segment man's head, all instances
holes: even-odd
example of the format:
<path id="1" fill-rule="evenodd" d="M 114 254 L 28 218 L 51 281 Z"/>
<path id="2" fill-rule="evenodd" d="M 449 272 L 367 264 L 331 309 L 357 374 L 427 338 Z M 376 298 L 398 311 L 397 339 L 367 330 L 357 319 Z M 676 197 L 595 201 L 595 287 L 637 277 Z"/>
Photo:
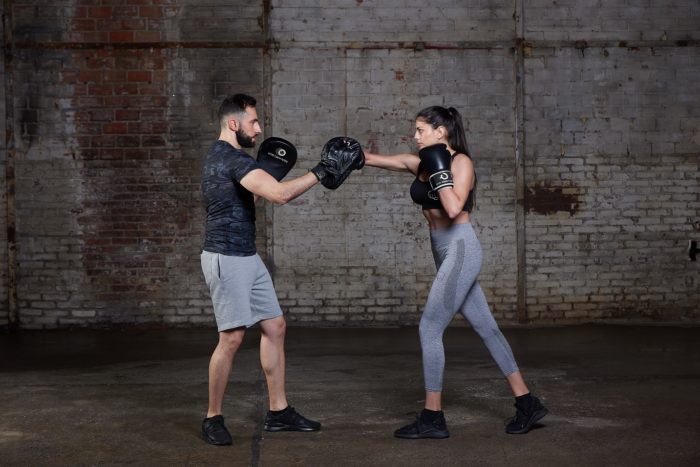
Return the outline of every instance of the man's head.
<path id="1" fill-rule="evenodd" d="M 255 107 L 256 103 L 256 99 L 250 96 L 243 94 L 236 94 L 226 98 L 220 106 L 218 113 L 221 129 L 221 135 L 229 137 L 223 139 L 235 138 L 235 143 L 242 148 L 252 148 L 255 144 L 255 137 L 262 132 Z"/>

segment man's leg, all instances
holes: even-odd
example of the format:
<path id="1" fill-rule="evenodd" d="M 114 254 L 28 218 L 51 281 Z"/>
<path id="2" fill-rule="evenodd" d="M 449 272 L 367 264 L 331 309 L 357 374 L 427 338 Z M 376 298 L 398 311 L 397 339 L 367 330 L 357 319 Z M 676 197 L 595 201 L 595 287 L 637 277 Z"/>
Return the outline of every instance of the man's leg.
<path id="1" fill-rule="evenodd" d="M 279 411 L 285 409 L 288 405 L 285 390 L 285 361 L 284 344 L 286 329 L 286 323 L 283 316 L 271 319 L 260 321 L 261 332 L 260 351 L 260 357 L 262 368 L 265 374 L 268 389 L 269 401 L 269 409 L 273 411 Z"/>
<path id="2" fill-rule="evenodd" d="M 219 341 L 211 357 L 209 367 L 209 405 L 207 415 L 202 424 L 202 431 L 205 441 L 214 445 L 229 445 L 233 442 L 231 436 L 225 426 L 222 411 L 223 399 L 231 371 L 234 358 L 245 333 L 245 327 L 219 332 Z"/>
<path id="3" fill-rule="evenodd" d="M 271 432 L 284 431 L 302 431 L 307 432 L 320 430 L 321 424 L 315 421 L 305 418 L 292 407 L 288 405 L 285 389 L 285 361 L 284 342 L 286 330 L 286 325 L 283 316 L 260 321 L 261 332 L 260 353 L 261 364 L 266 377 L 268 389 L 270 409 L 266 415 L 264 429 Z"/>
<path id="4" fill-rule="evenodd" d="M 207 417 L 211 417 L 222 414 L 223 397 L 227 386 L 235 355 L 242 342 L 245 332 L 245 328 L 238 328 L 225 331 L 219 333 L 219 341 L 211 357 L 209 367 L 209 404 Z"/>

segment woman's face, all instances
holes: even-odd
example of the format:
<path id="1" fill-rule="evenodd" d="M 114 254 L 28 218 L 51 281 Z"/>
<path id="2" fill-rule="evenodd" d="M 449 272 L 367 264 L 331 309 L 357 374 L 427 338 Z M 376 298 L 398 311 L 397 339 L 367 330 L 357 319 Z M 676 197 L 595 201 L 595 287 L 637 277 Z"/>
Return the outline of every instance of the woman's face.
<path id="1" fill-rule="evenodd" d="M 414 138 L 417 144 L 419 150 L 425 147 L 441 143 L 447 144 L 445 136 L 446 132 L 444 127 L 433 128 L 432 125 L 421 119 L 416 119 L 416 129 L 414 134 Z"/>

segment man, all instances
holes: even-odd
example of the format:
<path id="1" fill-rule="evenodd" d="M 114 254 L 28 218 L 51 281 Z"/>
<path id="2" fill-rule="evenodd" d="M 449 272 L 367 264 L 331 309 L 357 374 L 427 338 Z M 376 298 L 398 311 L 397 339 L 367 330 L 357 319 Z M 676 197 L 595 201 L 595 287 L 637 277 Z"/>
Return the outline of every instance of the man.
<path id="1" fill-rule="evenodd" d="M 262 131 L 258 120 L 255 98 L 242 94 L 236 94 L 224 100 L 219 109 L 220 135 L 205 157 L 202 176 L 202 194 L 207 213 L 205 237 L 201 259 L 202 270 L 211 295 L 220 338 L 209 363 L 209 403 L 207 415 L 202 424 L 203 439 L 213 445 L 229 445 L 233 441 L 224 423 L 222 405 L 234 358 L 248 327 L 259 324 L 261 329 L 260 358 L 268 387 L 269 407 L 264 426 L 265 431 L 319 431 L 321 424 L 304 417 L 288 404 L 285 392 L 285 363 L 284 342 L 286 325 L 270 276 L 255 248 L 255 201 L 261 197 L 277 204 L 284 204 L 301 195 L 319 182 L 331 189 L 337 188 L 353 169 L 361 168 L 365 156 L 351 138 L 333 138 L 342 142 L 323 149 L 321 162 L 309 172 L 299 177 L 281 182 L 296 160 L 296 149 L 289 143 L 278 138 L 269 138 L 261 146 L 257 161 L 241 149 L 254 147 L 256 138 Z"/>

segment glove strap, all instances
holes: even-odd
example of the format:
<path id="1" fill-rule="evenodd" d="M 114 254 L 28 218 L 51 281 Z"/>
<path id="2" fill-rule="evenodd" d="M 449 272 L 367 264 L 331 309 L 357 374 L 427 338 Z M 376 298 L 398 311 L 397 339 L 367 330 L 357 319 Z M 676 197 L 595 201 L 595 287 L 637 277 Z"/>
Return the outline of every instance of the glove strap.
<path id="1" fill-rule="evenodd" d="M 317 164 L 316 166 L 310 169 L 310 172 L 314 174 L 319 181 L 323 181 L 323 178 L 327 175 L 327 171 L 325 167 L 321 164 Z"/>
<path id="2" fill-rule="evenodd" d="M 453 177 L 451 171 L 447 170 L 443 170 L 430 175 L 429 181 L 430 185 L 433 190 L 438 191 L 444 188 L 454 186 Z"/>

